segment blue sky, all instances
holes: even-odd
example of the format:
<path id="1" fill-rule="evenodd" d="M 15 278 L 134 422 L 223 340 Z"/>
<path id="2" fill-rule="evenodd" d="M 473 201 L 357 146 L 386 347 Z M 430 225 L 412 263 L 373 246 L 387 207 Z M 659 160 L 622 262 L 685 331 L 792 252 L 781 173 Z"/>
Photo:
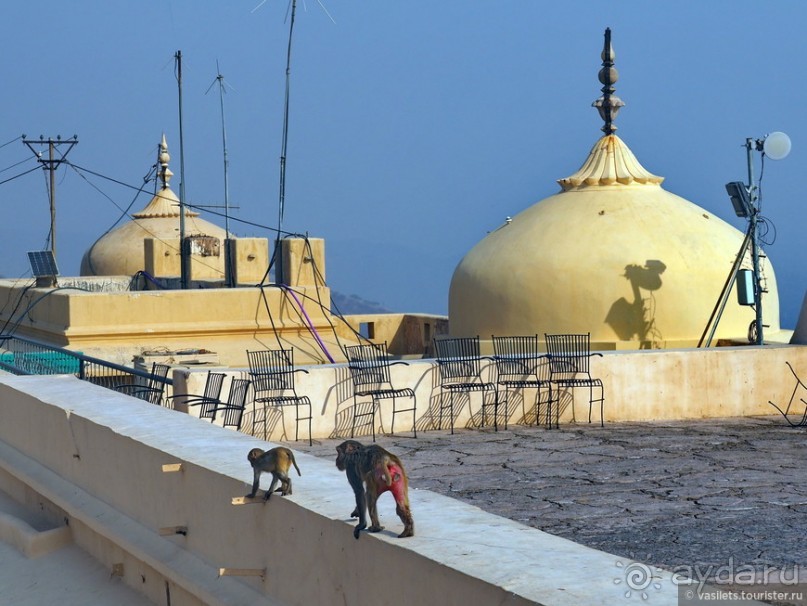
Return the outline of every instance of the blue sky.
<path id="1" fill-rule="evenodd" d="M 294 33 L 284 229 L 326 239 L 327 275 L 330 288 L 378 302 L 395 311 L 446 313 L 449 282 L 456 265 L 471 247 L 505 219 L 559 190 L 556 180 L 577 171 L 600 134 L 601 121 L 590 103 L 600 95 L 598 79 L 604 27 L 611 27 L 619 77 L 616 93 L 627 103 L 617 119 L 618 133 L 647 169 L 666 178 L 663 186 L 744 230 L 744 221 L 735 217 L 724 188 L 726 182 L 746 179 L 745 139 L 784 130 L 794 143 L 789 157 L 765 164 L 762 213 L 775 227 L 775 241 L 766 248 L 779 279 L 783 326 L 793 328 L 807 287 L 807 202 L 798 181 L 807 165 L 807 122 L 804 117 L 805 83 L 799 66 L 807 53 L 807 4 L 799 1 L 621 2 L 610 3 L 470 0 L 336 1 L 299 0 Z M 79 142 L 67 158 L 76 165 L 137 187 L 153 164 L 162 132 L 168 137 L 176 192 L 179 186 L 179 146 L 174 52 L 182 50 L 186 195 L 189 204 L 222 204 L 223 188 L 220 105 L 214 82 L 217 62 L 230 88 L 225 97 L 231 202 L 234 216 L 271 228 L 277 225 L 279 166 L 288 29 L 287 0 L 66 1 L 11 2 L 3 11 L 2 95 L 0 99 L 0 146 L 0 181 L 36 166 L 30 150 L 16 139 L 78 135 Z M 57 256 L 62 275 L 76 274 L 83 251 L 118 219 L 135 195 L 133 190 L 63 166 L 57 176 Z M 0 276 L 21 277 L 29 268 L 25 251 L 44 248 L 49 226 L 48 194 L 41 170 L 0 185 L 0 203 L 7 218 L 0 226 Z M 233 222 L 236 235 L 274 237 L 271 230 Z M 146 206 L 148 195 L 140 195 L 131 210 Z"/>

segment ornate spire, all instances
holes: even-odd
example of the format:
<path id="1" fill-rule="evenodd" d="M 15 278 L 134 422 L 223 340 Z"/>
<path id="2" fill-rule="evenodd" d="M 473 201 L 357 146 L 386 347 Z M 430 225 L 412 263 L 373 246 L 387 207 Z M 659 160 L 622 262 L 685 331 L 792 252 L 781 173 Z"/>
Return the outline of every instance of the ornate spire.
<path id="1" fill-rule="evenodd" d="M 601 89 L 603 95 L 592 103 L 592 107 L 596 107 L 605 124 L 601 129 L 607 136 L 613 134 L 618 128 L 612 123 L 616 118 L 620 108 L 626 105 L 619 97 L 613 94 L 616 89 L 612 86 L 618 79 L 618 72 L 614 65 L 615 54 L 611 45 L 611 29 L 606 27 L 604 46 L 601 56 L 603 66 L 598 75 L 599 81 L 604 85 Z"/>
<path id="2" fill-rule="evenodd" d="M 170 187 L 170 181 L 173 174 L 168 167 L 170 159 L 165 134 L 163 134 L 162 139 L 158 147 L 158 163 L 160 167 L 157 174 L 162 183 L 162 187 L 143 210 L 131 215 L 137 219 L 159 217 L 180 217 L 180 205 L 177 197 Z M 192 217 L 199 216 L 198 212 L 192 211 L 186 204 L 184 213 L 186 217 Z"/>
<path id="3" fill-rule="evenodd" d="M 163 133 L 161 142 L 159 145 L 158 162 L 160 165 L 160 169 L 159 176 L 162 182 L 162 189 L 168 189 L 170 180 L 173 175 L 172 171 L 167 167 L 170 160 L 165 134 Z"/>

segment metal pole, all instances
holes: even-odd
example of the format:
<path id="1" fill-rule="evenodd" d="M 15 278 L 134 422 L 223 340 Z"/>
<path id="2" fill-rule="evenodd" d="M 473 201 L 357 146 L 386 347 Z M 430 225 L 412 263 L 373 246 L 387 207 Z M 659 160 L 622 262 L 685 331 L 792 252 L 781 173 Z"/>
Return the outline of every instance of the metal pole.
<path id="1" fill-rule="evenodd" d="M 286 68 L 284 110 L 282 132 L 282 140 L 280 162 L 278 221 L 278 228 L 275 246 L 275 273 L 276 283 L 285 283 L 286 278 L 283 274 L 282 250 L 280 244 L 285 208 L 285 187 L 287 148 L 288 142 L 289 118 L 290 88 L 292 41 L 296 10 L 296 0 L 292 0 L 291 7 Z"/>
<path id="2" fill-rule="evenodd" d="M 763 336 L 762 291 L 759 262 L 759 254 L 757 240 L 757 231 L 758 215 L 757 194 L 754 184 L 753 175 L 753 152 L 756 148 L 756 140 L 747 137 L 746 143 L 748 174 L 748 186 L 752 210 L 749 218 L 750 224 L 749 229 L 751 236 L 752 262 L 752 268 L 754 279 L 754 296 L 756 317 L 755 321 L 756 329 L 756 335 L 755 344 L 762 345 L 764 341 Z"/>
<path id="3" fill-rule="evenodd" d="M 220 72 L 217 75 L 217 80 L 219 84 L 223 152 L 224 184 L 225 229 L 225 283 L 227 287 L 231 288 L 235 286 L 234 273 L 234 261 L 232 253 L 232 241 L 230 237 L 229 216 L 229 198 L 228 175 L 228 157 L 225 120 L 224 95 L 224 86 L 223 77 Z"/>
<path id="4" fill-rule="evenodd" d="M 182 112 L 182 59 L 181 50 L 178 50 L 175 55 L 177 72 L 179 113 L 180 160 L 180 185 L 179 189 L 180 223 L 180 235 L 181 289 L 187 289 L 189 285 L 189 276 L 188 257 L 186 248 L 185 227 L 185 185 L 184 162 L 184 146 Z"/>
<path id="5" fill-rule="evenodd" d="M 49 139 L 49 159 L 50 195 L 49 204 L 50 202 L 50 235 L 51 249 L 54 259 L 56 258 L 56 231 L 55 227 L 56 221 L 55 198 L 55 175 L 54 152 L 54 142 Z"/>
<path id="6" fill-rule="evenodd" d="M 56 208 L 55 187 L 56 183 L 55 172 L 59 165 L 66 160 L 66 158 L 70 151 L 78 142 L 76 134 L 71 139 L 62 140 L 60 136 L 55 139 L 49 137 L 46 141 L 42 136 L 39 141 L 29 141 L 22 134 L 22 141 L 35 155 L 39 163 L 46 167 L 49 172 L 49 194 L 50 216 L 50 246 L 54 259 L 56 258 Z M 41 146 L 48 145 L 48 160 L 43 159 L 42 153 L 34 149 L 35 145 Z M 69 146 L 60 156 L 60 158 L 55 158 L 55 151 L 57 147 L 64 145 Z"/>

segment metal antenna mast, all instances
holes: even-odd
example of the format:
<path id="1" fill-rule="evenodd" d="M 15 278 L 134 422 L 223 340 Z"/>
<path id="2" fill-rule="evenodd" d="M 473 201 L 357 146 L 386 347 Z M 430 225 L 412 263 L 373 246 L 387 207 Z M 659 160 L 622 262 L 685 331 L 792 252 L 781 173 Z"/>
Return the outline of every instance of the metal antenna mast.
<path id="1" fill-rule="evenodd" d="M 225 87 L 224 78 L 220 71 L 219 65 L 217 60 L 217 76 L 214 81 L 208 89 L 208 92 L 213 85 L 218 83 L 219 87 L 221 121 L 223 153 L 224 185 L 224 203 L 225 225 L 226 236 L 225 239 L 225 275 L 226 287 L 235 287 L 232 243 L 230 236 L 229 219 L 229 207 L 228 166 L 229 168 L 226 134 L 224 100 Z"/>
<path id="2" fill-rule="evenodd" d="M 186 244 L 185 229 L 185 183 L 184 160 L 184 145 L 182 112 L 183 108 L 182 97 L 182 57 L 181 50 L 178 50 L 175 55 L 175 69 L 178 86 L 179 122 L 180 154 L 180 180 L 179 195 L 180 217 L 180 252 L 181 288 L 186 290 L 189 286 L 189 258 Z"/>
<path id="3" fill-rule="evenodd" d="M 66 157 L 72 148 L 78 143 L 76 134 L 71 139 L 61 140 L 61 136 L 57 136 L 56 141 L 49 137 L 46 141 L 42 135 L 39 141 L 28 141 L 23 133 L 22 141 L 34 154 L 42 165 L 44 169 L 49 171 L 49 192 L 50 214 L 50 249 L 56 259 L 56 232 L 55 225 L 56 221 L 55 200 L 55 172 L 59 165 L 65 161 Z M 35 145 L 48 147 L 48 159 L 43 158 L 42 152 L 34 149 Z M 68 146 L 66 150 L 61 154 L 59 158 L 54 157 L 54 149 L 62 145 Z"/>
<path id="4" fill-rule="evenodd" d="M 283 283 L 282 266 L 280 243 L 285 207 L 285 181 L 289 115 L 290 85 L 292 38 L 296 12 L 296 0 L 291 0 L 290 22 L 287 55 L 285 89 L 284 110 L 280 164 L 278 222 L 278 229 L 276 239 L 275 259 L 277 264 L 276 269 L 276 282 Z"/>

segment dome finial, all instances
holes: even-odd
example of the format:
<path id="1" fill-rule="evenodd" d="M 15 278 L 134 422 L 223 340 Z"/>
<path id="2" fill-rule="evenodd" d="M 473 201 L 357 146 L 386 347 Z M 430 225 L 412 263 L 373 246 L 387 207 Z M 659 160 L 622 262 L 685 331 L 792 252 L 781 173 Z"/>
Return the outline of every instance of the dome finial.
<path id="1" fill-rule="evenodd" d="M 170 160 L 165 134 L 163 132 L 161 143 L 159 144 L 158 161 L 160 167 L 159 176 L 163 184 L 161 189 L 168 189 L 170 180 L 173 175 L 172 171 L 167 167 Z"/>
<path id="2" fill-rule="evenodd" d="M 612 134 L 618 129 L 613 123 L 619 111 L 625 104 L 618 96 L 614 95 L 615 89 L 613 85 L 618 79 L 618 73 L 614 65 L 615 54 L 611 45 L 611 29 L 606 27 L 604 46 L 601 56 L 603 66 L 598 75 L 600 82 L 604 85 L 601 89 L 603 95 L 592 103 L 592 107 L 596 107 L 605 124 L 601 129 L 607 136 Z"/>

